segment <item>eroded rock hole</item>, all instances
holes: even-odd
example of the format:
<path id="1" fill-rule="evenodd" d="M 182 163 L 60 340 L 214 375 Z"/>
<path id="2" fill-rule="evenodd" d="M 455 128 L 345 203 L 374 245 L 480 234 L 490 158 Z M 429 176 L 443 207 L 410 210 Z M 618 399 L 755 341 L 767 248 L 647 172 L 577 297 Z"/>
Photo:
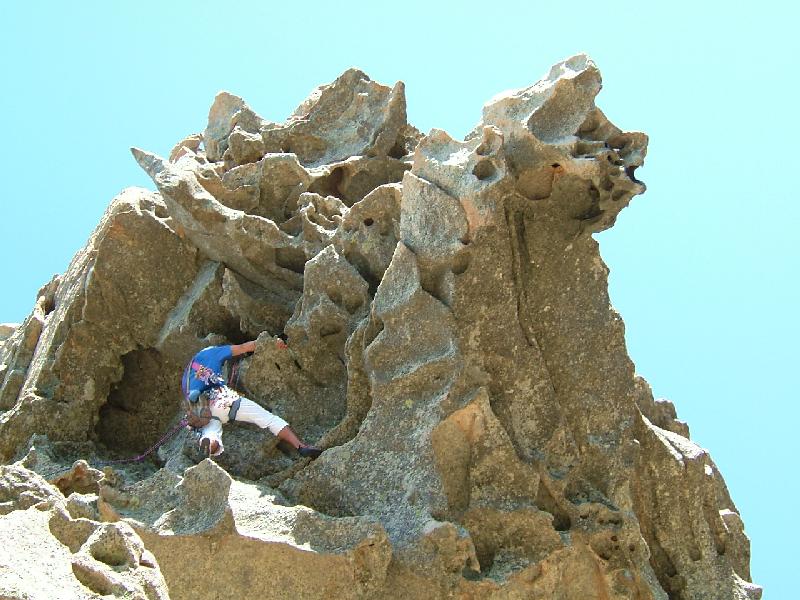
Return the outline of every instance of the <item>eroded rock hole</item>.
<path id="1" fill-rule="evenodd" d="M 127 564 L 128 560 L 126 548 L 120 543 L 117 545 L 108 543 L 94 546 L 89 550 L 93 558 L 103 563 L 112 567 L 121 567 Z"/>
<path id="2" fill-rule="evenodd" d="M 398 137 L 391 149 L 389 150 L 388 155 L 390 158 L 400 159 L 407 155 L 407 151 L 405 145 L 401 137 Z"/>
<path id="3" fill-rule="evenodd" d="M 341 188 L 346 170 L 342 167 L 336 167 L 331 171 L 329 175 L 321 177 L 312 183 L 309 187 L 309 191 L 325 196 L 333 196 L 344 201 L 344 194 Z"/>
<path id="4" fill-rule="evenodd" d="M 466 272 L 469 266 L 470 262 L 470 255 L 466 252 L 460 252 L 454 258 L 451 270 L 454 275 L 460 275 Z"/>
<path id="5" fill-rule="evenodd" d="M 492 178 L 496 174 L 497 170 L 492 160 L 486 159 L 477 163 L 474 168 L 472 173 L 480 180 L 486 180 Z"/>
<path id="6" fill-rule="evenodd" d="M 602 559 L 606 561 L 610 560 L 612 556 L 612 554 L 609 549 L 605 548 L 600 548 L 595 550 L 598 556 Z"/>
<path id="7" fill-rule="evenodd" d="M 641 184 L 642 182 L 635 177 L 635 170 L 639 167 L 635 166 L 627 166 L 624 170 L 625 173 L 633 182 Z"/>
<path id="8" fill-rule="evenodd" d="M 113 450 L 127 452 L 132 451 L 141 452 L 157 440 L 163 433 L 177 406 L 179 397 L 180 365 L 171 365 L 154 349 L 133 350 L 121 358 L 123 373 L 121 380 L 112 387 L 106 402 L 100 410 L 95 432 L 100 441 Z"/>
<path id="9" fill-rule="evenodd" d="M 363 222 L 365 226 L 370 227 L 368 226 L 372 226 L 374 224 L 374 220 L 371 218 L 365 218 Z"/>

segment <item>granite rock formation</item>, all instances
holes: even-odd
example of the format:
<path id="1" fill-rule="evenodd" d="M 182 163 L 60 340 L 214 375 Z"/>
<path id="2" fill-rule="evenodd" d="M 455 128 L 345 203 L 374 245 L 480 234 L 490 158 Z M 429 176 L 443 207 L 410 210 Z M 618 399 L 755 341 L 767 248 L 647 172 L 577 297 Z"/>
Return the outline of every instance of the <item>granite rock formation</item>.
<path id="1" fill-rule="evenodd" d="M 127 189 L 112 202 L 96 230 L 65 272 L 43 287 L 27 320 L 0 330 L 0 485 L 0 529 L 25 551 L 20 557 L 0 553 L 0 589 L 9 597 L 45 596 L 50 585 L 27 576 L 23 561 L 36 559 L 38 550 L 20 534 L 31 529 L 72 597 L 127 596 L 184 598 L 243 597 L 369 598 L 756 599 L 762 591 L 749 580 L 749 544 L 739 514 L 709 453 L 693 442 L 670 402 L 655 399 L 626 353 L 623 322 L 609 304 L 606 268 L 592 234 L 613 226 L 617 214 L 646 187 L 634 174 L 646 156 L 647 136 L 617 129 L 594 104 L 602 81 L 591 59 L 580 54 L 556 65 L 535 85 L 499 95 L 485 105 L 481 122 L 461 141 L 437 129 L 424 135 L 407 123 L 404 85 L 383 86 L 354 68 L 315 90 L 283 124 L 262 119 L 239 97 L 222 91 L 213 102 L 205 130 L 181 140 L 166 158 L 135 148 L 132 153 L 158 190 Z M 258 339 L 256 352 L 238 363 L 238 386 L 247 396 L 285 417 L 304 438 L 327 449 L 315 462 L 282 453 L 270 433 L 245 425 L 226 425 L 224 454 L 204 460 L 191 433 L 183 430 L 143 464 L 89 467 L 145 450 L 179 420 L 179 376 L 188 358 L 203 346 Z"/>

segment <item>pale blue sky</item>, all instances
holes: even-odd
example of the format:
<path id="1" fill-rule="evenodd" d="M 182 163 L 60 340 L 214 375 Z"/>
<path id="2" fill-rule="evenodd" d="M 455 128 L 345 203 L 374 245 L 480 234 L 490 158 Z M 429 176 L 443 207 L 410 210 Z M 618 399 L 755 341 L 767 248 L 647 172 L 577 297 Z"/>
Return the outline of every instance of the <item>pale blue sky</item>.
<path id="1" fill-rule="evenodd" d="M 797 4 L 790 2 L 610 2 L 302 2 L 270 6 L 259 2 L 143 2 L 3 3 L 0 7 L 0 56 L 4 57 L 0 117 L 5 141 L 0 148 L 5 183 L 0 187 L 1 321 L 21 321 L 31 308 L 37 289 L 68 264 L 116 193 L 128 185 L 152 186 L 128 153 L 133 144 L 165 155 L 180 137 L 203 129 L 214 93 L 224 88 L 242 96 L 264 117 L 281 122 L 312 88 L 356 65 L 381 83 L 406 82 L 409 120 L 424 132 L 435 126 L 461 137 L 478 121 L 483 103 L 500 90 L 532 84 L 555 62 L 583 50 L 593 57 L 605 77 L 598 104 L 621 129 L 646 131 L 651 139 L 646 166 L 636 172 L 649 188 L 624 211 L 615 227 L 598 238 L 611 274 L 611 299 L 625 320 L 630 354 L 657 394 L 674 400 L 681 418 L 689 422 L 694 440 L 708 448 L 725 476 L 752 540 L 753 574 L 768 598 L 792 598 L 795 560 L 788 550 L 800 533 L 791 508 L 798 498 L 795 461 L 798 396 L 794 383 L 800 335 L 798 269 L 798 193 L 793 184 L 798 139 Z"/>

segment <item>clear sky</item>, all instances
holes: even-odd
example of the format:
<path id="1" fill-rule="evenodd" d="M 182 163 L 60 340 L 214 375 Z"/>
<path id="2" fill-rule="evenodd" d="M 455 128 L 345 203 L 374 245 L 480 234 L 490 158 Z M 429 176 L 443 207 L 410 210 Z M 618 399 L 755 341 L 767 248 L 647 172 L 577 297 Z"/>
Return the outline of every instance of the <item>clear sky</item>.
<path id="1" fill-rule="evenodd" d="M 532 84 L 555 62 L 584 50 L 596 61 L 605 79 L 597 103 L 617 126 L 650 134 L 647 165 L 636 172 L 649 188 L 622 213 L 615 228 L 599 236 L 602 253 L 611 270 L 611 298 L 626 322 L 629 353 L 658 396 L 670 398 L 691 428 L 693 439 L 711 451 L 742 514 L 752 543 L 754 577 L 769 599 L 794 597 L 795 546 L 800 530 L 792 508 L 799 495 L 796 466 L 798 401 L 796 386 L 800 314 L 799 257 L 800 199 L 795 183 L 798 139 L 798 10 L 796 2 L 484 2 L 286 2 L 276 6 L 266 2 L 147 1 L 130 2 L 3 2 L 0 6 L 0 55 L 3 59 L 0 105 L 2 185 L 0 189 L 0 321 L 22 321 L 32 306 L 38 288 L 65 267 L 90 234 L 111 199 L 127 185 L 153 186 L 128 153 L 133 145 L 164 154 L 183 136 L 203 129 L 214 94 L 223 88 L 238 94 L 265 118 L 281 122 L 313 88 L 355 65 L 382 83 L 406 82 L 409 120 L 424 132 L 437 126 L 460 138 L 479 120 L 482 104 L 499 91 Z"/>

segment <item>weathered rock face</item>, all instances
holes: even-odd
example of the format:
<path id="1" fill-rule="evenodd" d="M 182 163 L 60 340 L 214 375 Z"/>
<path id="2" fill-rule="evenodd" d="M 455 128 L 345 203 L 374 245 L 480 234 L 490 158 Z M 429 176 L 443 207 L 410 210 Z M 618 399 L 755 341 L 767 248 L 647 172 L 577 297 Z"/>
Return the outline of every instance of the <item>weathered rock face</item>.
<path id="1" fill-rule="evenodd" d="M 582 54 L 557 65 L 534 86 L 500 95 L 485 105 L 481 123 L 461 142 L 436 129 L 424 136 L 406 122 L 404 85 L 382 86 L 355 69 L 314 91 L 282 125 L 265 121 L 234 94 L 218 94 L 203 133 L 184 138 L 166 159 L 136 148 L 133 156 L 152 178 L 159 193 L 130 189 L 117 198 L 66 273 L 44 286 L 29 319 L 1 331 L 0 354 L 0 453 L 5 462 L 27 453 L 22 463 L 3 473 L 35 469 L 58 489 L 26 473 L 29 485 L 0 520 L 4 532 L 32 527 L 72 569 L 84 595 L 134 593 L 128 580 L 98 575 L 97 552 L 129 567 L 145 598 L 166 592 L 138 576 L 137 565 L 158 563 L 172 598 L 256 596 L 328 598 L 483 597 L 714 599 L 760 598 L 760 588 L 749 582 L 749 540 L 722 478 L 706 451 L 694 444 L 670 402 L 655 399 L 626 354 L 622 320 L 609 304 L 606 269 L 592 234 L 607 228 L 644 185 L 633 174 L 646 155 L 646 135 L 620 131 L 594 105 L 602 82 L 594 64 Z M 152 464 L 99 471 L 72 461 L 147 449 L 178 417 L 179 374 L 192 353 L 211 343 L 237 343 L 258 337 L 257 351 L 237 365 L 240 390 L 288 420 L 301 436 L 327 449 L 315 462 L 284 455 L 269 432 L 242 425 L 226 425 L 225 452 L 214 461 L 200 459 L 193 437 L 184 431 L 159 449 Z M 44 498 L 63 508 L 56 527 L 32 511 Z M 14 589 L 47 593 L 20 575 Z M 80 528 L 81 538 L 58 531 Z"/>
<path id="2" fill-rule="evenodd" d="M 19 463 L 0 467 L 0 535 L 3 541 L 0 547 L 0 563 L 3 567 L 0 579 L 0 594 L 4 598 L 97 598 L 109 596 L 160 600 L 169 598 L 167 587 L 155 558 L 132 528 L 125 522 L 109 523 L 101 522 L 95 508 L 98 499 L 97 495 L 72 492 L 66 500 L 59 490 Z"/>

